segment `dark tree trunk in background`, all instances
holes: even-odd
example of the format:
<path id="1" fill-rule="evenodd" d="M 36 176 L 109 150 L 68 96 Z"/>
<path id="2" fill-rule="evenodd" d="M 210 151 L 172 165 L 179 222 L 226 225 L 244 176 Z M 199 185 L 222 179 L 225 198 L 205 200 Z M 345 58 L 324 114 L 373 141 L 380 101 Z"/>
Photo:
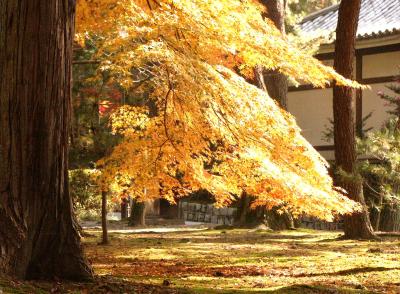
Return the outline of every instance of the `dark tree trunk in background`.
<path id="1" fill-rule="evenodd" d="M 269 18 L 280 31 L 284 34 L 286 33 L 285 26 L 285 18 L 286 0 L 261 0 L 260 2 L 266 7 L 267 11 L 262 15 L 266 18 Z"/>
<path id="2" fill-rule="evenodd" d="M 101 244 L 105 245 L 109 243 L 108 237 L 107 218 L 107 192 L 103 191 L 102 192 L 102 208 L 101 212 L 102 224 L 102 240 Z"/>
<path id="3" fill-rule="evenodd" d="M 278 212 L 278 211 L 280 207 L 275 207 L 270 210 L 266 210 L 265 214 L 266 216 L 266 221 L 268 225 L 268 227 L 272 229 L 273 230 L 282 230 L 295 229 L 295 226 L 293 217 L 291 213 L 286 210 L 282 212 Z"/>
<path id="4" fill-rule="evenodd" d="M 350 238 L 373 238 L 374 236 L 363 194 L 361 181 L 357 180 L 356 157 L 355 123 L 354 114 L 354 90 L 348 87 L 335 86 L 333 90 L 334 137 L 335 145 L 335 152 L 336 166 L 351 176 L 349 177 L 338 179 L 338 184 L 348 191 L 348 197 L 362 205 L 364 211 L 348 216 L 344 216 L 344 227 L 345 237 Z M 336 34 L 335 52 L 334 67 L 337 72 L 347 78 L 353 78 L 353 65 L 355 53 L 355 40 L 358 22 L 361 0 L 340 1 L 339 13 Z"/>
<path id="5" fill-rule="evenodd" d="M 86 279 L 92 277 L 92 272 L 83 256 L 79 238 L 72 215 L 72 205 L 68 189 L 68 171 L 67 167 L 71 88 L 71 61 L 75 3 L 71 0 L 1 0 L 0 5 L 0 209 L 0 272 L 22 278 L 49 278 Z"/>
<path id="6" fill-rule="evenodd" d="M 379 208 L 375 209 L 375 213 L 370 213 L 370 218 L 372 214 L 373 215 L 375 216 L 375 220 L 374 224 L 375 224 L 373 228 L 377 231 L 379 231 L 381 219 L 383 206 L 383 193 L 381 192 L 379 196 L 379 200 L 378 207 Z M 374 212 L 373 210 L 372 212 Z"/>
<path id="7" fill-rule="evenodd" d="M 261 67 L 257 67 L 255 74 L 257 83 L 260 88 L 266 90 L 271 98 L 275 99 L 283 109 L 287 110 L 288 105 L 287 104 L 288 82 L 287 77 L 279 72 L 278 70 L 267 70 Z M 261 0 L 262 4 L 267 8 L 267 12 L 264 16 L 270 19 L 281 32 L 283 36 L 286 34 L 285 27 L 285 11 L 286 1 L 282 0 Z"/>
<path id="8" fill-rule="evenodd" d="M 147 223 L 145 223 L 145 218 L 146 212 L 145 203 L 134 200 L 131 209 L 131 214 L 129 220 L 129 225 L 132 226 L 143 226 Z"/>
<path id="9" fill-rule="evenodd" d="M 286 76 L 282 74 L 277 70 L 268 70 L 258 65 L 255 69 L 256 84 L 261 89 L 268 92 L 269 96 L 278 102 L 281 107 L 286 110 L 288 109 L 287 101 L 288 85 L 288 81 Z M 266 7 L 267 11 L 264 16 L 265 17 L 270 19 L 281 32 L 283 36 L 286 34 L 285 29 L 285 11 L 286 1 L 282 0 L 261 0 L 262 4 Z M 268 210 L 265 210 L 265 221 L 271 229 L 275 230 L 294 229 L 294 221 L 292 215 L 286 211 L 281 214 L 277 212 L 279 207 Z"/>
<path id="10" fill-rule="evenodd" d="M 278 212 L 279 207 L 273 208 L 269 210 L 264 207 L 258 207 L 254 209 L 251 209 L 251 204 L 254 199 L 253 197 L 245 193 L 243 193 L 238 203 L 238 207 L 237 214 L 235 218 L 235 225 L 245 227 L 253 227 L 264 224 L 271 230 L 281 230 L 294 229 L 293 218 L 289 212 L 279 213 Z"/>
<path id="11" fill-rule="evenodd" d="M 127 199 L 125 198 L 124 197 L 121 201 L 121 218 L 122 220 L 126 220 L 128 217 L 128 203 L 129 203 Z"/>
<path id="12" fill-rule="evenodd" d="M 399 232 L 400 230 L 400 208 L 398 204 L 396 203 L 392 203 L 394 204 L 385 204 L 381 209 L 380 220 L 379 229 L 380 231 L 389 232 Z"/>
<path id="13" fill-rule="evenodd" d="M 256 217 L 256 212 L 250 208 L 252 197 L 250 196 L 245 192 L 243 192 L 238 202 L 238 207 L 237 214 L 235 217 L 235 224 L 239 226 L 253 225 L 255 223 L 259 223 L 263 222 L 263 218 L 261 220 Z"/>

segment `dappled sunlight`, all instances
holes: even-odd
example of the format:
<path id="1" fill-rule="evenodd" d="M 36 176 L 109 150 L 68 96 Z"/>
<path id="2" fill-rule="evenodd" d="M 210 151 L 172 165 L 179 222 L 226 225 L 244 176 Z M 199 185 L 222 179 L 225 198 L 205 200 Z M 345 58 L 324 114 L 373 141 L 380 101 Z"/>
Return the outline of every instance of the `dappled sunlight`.
<path id="1" fill-rule="evenodd" d="M 86 250 L 97 274 L 121 277 L 137 282 L 162 284 L 164 280 L 171 281 L 171 288 L 189 288 L 194 291 L 221 290 L 227 291 L 239 289 L 243 291 L 272 290 L 295 285 L 316 285 L 334 289 L 338 288 L 380 291 L 400 291 L 400 256 L 399 239 L 386 239 L 382 241 L 358 241 L 338 240 L 338 232 L 320 232 L 308 230 L 286 231 L 269 233 L 245 230 L 215 230 L 187 232 L 184 236 L 178 232 L 159 234 L 111 234 L 111 246 L 97 246 L 92 237 L 85 240 Z"/>
<path id="2" fill-rule="evenodd" d="M 0 2 L 0 170 L 0 293 L 104 293 L 167 294 L 212 293 L 400 293 L 400 82 L 393 60 L 398 60 L 400 27 L 389 27 L 389 31 L 359 35 L 357 26 L 378 21 L 393 20 L 397 0 L 386 0 L 380 18 L 371 0 L 338 1 L 180 0 L 45 0 L 21 1 L 5 0 Z M 306 28 L 307 22 L 319 28 L 326 20 L 336 31 L 336 38 L 308 40 L 293 24 Z M 333 142 L 322 143 L 321 136 Z"/>

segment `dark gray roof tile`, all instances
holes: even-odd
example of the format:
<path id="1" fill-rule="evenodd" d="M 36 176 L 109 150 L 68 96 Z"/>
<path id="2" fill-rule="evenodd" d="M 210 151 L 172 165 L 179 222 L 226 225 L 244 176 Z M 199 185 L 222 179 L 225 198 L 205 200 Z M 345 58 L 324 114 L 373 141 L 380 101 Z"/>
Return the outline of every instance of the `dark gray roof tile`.
<path id="1" fill-rule="evenodd" d="M 400 33 L 400 0 L 362 0 L 362 4 L 360 14 L 357 35 L 357 39 L 372 38 L 385 35 Z M 339 5 L 334 5 L 324 9 L 305 17 L 300 24 L 300 28 L 305 32 L 312 33 L 323 32 L 328 33 L 332 33 L 335 31 L 337 23 L 337 18 Z"/>

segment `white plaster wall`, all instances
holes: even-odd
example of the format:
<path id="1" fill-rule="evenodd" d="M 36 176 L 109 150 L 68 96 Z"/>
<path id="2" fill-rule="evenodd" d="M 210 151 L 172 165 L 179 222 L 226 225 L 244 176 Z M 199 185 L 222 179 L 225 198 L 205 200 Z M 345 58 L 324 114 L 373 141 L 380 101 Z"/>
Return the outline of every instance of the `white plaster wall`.
<path id="1" fill-rule="evenodd" d="M 328 59 L 330 60 L 323 60 L 322 62 L 324 65 L 333 67 L 334 64 L 334 60 L 332 59 Z"/>
<path id="2" fill-rule="evenodd" d="M 333 145 L 333 142 L 325 142 L 322 138 L 322 132 L 326 129 L 324 125 L 329 125 L 328 118 L 333 118 L 332 109 L 332 89 L 316 89 L 310 90 L 289 92 L 288 97 L 288 110 L 295 116 L 296 120 L 302 131 L 303 136 L 314 146 Z M 389 117 L 386 112 L 388 108 L 383 100 L 377 95 L 378 91 L 382 91 L 389 94 L 395 94 L 385 87 L 388 83 L 382 83 L 378 84 L 372 84 L 370 89 L 363 91 L 363 117 L 369 113 L 374 112 L 367 122 L 367 127 L 372 127 L 378 130 Z M 363 57 L 363 78 L 380 77 L 385 76 L 396 75 L 400 73 L 399 67 L 400 63 L 400 52 L 391 52 L 381 54 L 367 55 Z M 321 151 L 320 153 L 328 160 L 334 159 L 333 151 Z M 326 65 L 331 65 L 333 61 L 324 61 Z"/>
<path id="3" fill-rule="evenodd" d="M 372 115 L 367 121 L 366 127 L 372 127 L 375 129 L 379 129 L 389 117 L 387 110 L 391 109 L 386 105 L 386 102 L 381 99 L 378 95 L 378 90 L 383 92 L 394 96 L 393 92 L 384 86 L 390 83 L 381 83 L 379 84 L 374 84 L 370 85 L 371 89 L 363 91 L 363 102 L 362 100 L 363 108 L 363 117 L 367 115 L 372 111 Z"/>
<path id="4" fill-rule="evenodd" d="M 294 115 L 298 124 L 302 130 L 302 135 L 314 146 L 333 145 L 333 142 L 325 142 L 322 138 L 322 132 L 326 130 L 325 125 L 329 125 L 328 118 L 333 118 L 332 105 L 332 89 L 318 89 L 312 90 L 290 92 L 288 96 L 288 111 Z M 367 121 L 366 128 L 371 127 L 376 130 L 380 128 L 389 117 L 387 111 L 389 108 L 383 100 L 376 94 L 380 91 L 384 92 L 388 94 L 396 95 L 385 87 L 389 83 L 370 84 L 371 89 L 363 90 L 363 117 L 372 112 L 372 116 Z M 333 151 L 322 151 L 320 152 L 327 160 L 334 159 Z"/>
<path id="5" fill-rule="evenodd" d="M 329 160 L 334 160 L 335 156 L 334 155 L 334 151 L 328 150 L 330 151 L 321 151 L 319 152 L 326 160 L 331 161 Z"/>
<path id="6" fill-rule="evenodd" d="M 367 78 L 387 76 L 398 75 L 400 71 L 399 64 L 400 66 L 400 51 L 395 52 L 391 52 L 363 56 L 363 79 Z"/>
<path id="7" fill-rule="evenodd" d="M 329 125 L 328 119 L 333 117 L 332 102 L 332 89 L 317 89 L 313 90 L 288 92 L 288 109 L 295 117 L 298 124 L 302 130 L 303 135 L 313 146 L 322 145 L 330 145 L 333 143 L 328 143 L 322 140 L 322 133 L 325 129 L 325 125 Z"/>

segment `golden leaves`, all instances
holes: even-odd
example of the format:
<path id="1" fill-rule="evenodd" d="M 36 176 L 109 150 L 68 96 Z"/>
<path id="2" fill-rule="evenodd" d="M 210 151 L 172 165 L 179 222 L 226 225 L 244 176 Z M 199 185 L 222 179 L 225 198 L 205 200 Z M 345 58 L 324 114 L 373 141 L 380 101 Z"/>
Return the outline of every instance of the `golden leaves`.
<path id="1" fill-rule="evenodd" d="M 261 17 L 260 8 L 256 1 L 222 0 L 184 0 L 142 1 L 80 0 L 78 9 L 79 35 L 100 35 L 99 59 L 103 60 L 103 68 L 112 74 L 114 78 L 130 92 L 137 84 L 148 84 L 150 98 L 157 106 L 157 116 L 150 118 L 146 108 L 124 106 L 113 114 L 111 122 L 114 131 L 124 135 L 124 139 L 102 163 L 103 167 L 102 182 L 141 198 L 157 198 L 162 196 L 172 199 L 203 187 L 214 194 L 219 205 L 226 205 L 244 190 L 256 196 L 256 205 L 288 204 L 296 214 L 305 213 L 329 220 L 336 213 L 349 213 L 357 206 L 335 190 L 326 169 L 327 163 L 301 135 L 293 117 L 284 111 L 264 92 L 249 84 L 232 69 L 240 68 L 242 75 L 252 75 L 255 64 L 277 69 L 297 82 L 305 81 L 322 87 L 334 80 L 339 84 L 357 87 L 356 83 L 345 79 L 285 40 L 271 23 Z M 99 16 L 97 20 L 87 19 L 89 15 Z"/>
<path id="2" fill-rule="evenodd" d="M 124 134 L 130 132 L 135 132 L 140 131 L 145 129 L 148 122 L 149 122 L 148 111 L 147 107 L 134 107 L 126 105 L 120 107 L 115 111 L 114 111 L 110 117 L 110 122 L 113 134 L 117 133 Z"/>

